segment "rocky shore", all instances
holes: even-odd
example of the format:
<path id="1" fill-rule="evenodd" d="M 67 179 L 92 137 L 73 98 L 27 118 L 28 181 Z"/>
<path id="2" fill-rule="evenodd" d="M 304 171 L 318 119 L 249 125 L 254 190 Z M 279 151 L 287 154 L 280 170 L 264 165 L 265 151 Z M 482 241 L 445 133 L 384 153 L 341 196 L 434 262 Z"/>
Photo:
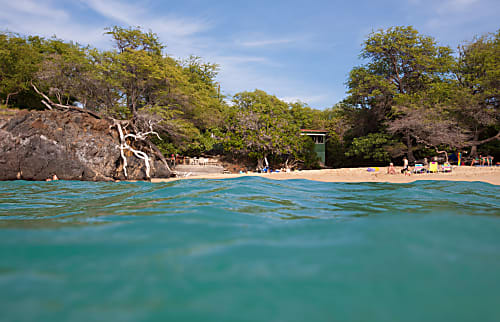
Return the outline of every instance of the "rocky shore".
<path id="1" fill-rule="evenodd" d="M 147 180 L 144 161 L 133 155 L 130 151 L 126 151 L 128 179 L 124 176 L 122 159 L 119 147 L 119 135 L 115 128 L 111 128 L 112 120 L 102 119 L 88 114 L 73 110 L 21 111 L 1 109 L 0 114 L 0 180 L 44 180 L 56 174 L 59 179 L 68 180 L 104 181 L 129 179 L 134 180 Z M 150 155 L 151 178 L 170 177 L 170 172 L 167 166 L 157 157 Z M 141 142 L 143 146 L 138 148 L 152 148 Z"/>

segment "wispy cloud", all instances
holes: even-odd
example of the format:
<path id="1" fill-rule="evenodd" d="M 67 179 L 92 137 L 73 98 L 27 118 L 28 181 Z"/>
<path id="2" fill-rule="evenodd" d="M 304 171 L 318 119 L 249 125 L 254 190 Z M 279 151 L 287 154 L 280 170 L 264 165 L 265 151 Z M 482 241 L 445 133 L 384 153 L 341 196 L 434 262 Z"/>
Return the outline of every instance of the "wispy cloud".
<path id="1" fill-rule="evenodd" d="M 320 94 L 318 95 L 313 95 L 295 96 L 291 96 L 281 97 L 280 99 L 288 103 L 305 102 L 309 103 L 307 104 L 312 104 L 321 102 L 328 98 L 330 96 L 327 94 Z"/>
<path id="2" fill-rule="evenodd" d="M 217 79 L 226 86 L 223 87 L 227 94 L 231 95 L 241 91 L 252 90 L 257 88 L 264 89 L 268 89 L 281 83 L 282 81 L 275 76 L 270 77 L 269 73 L 265 71 L 272 67 L 273 63 L 272 61 L 265 57 L 239 55 L 241 56 L 232 56 L 217 55 L 208 57 L 220 65 L 220 71 Z"/>
<path id="3" fill-rule="evenodd" d="M 480 0 L 447 0 L 440 2 L 436 2 L 438 12 L 441 14 L 447 14 L 455 12 L 474 11 L 474 6 L 477 6 L 480 2 Z"/>
<path id="4" fill-rule="evenodd" d="M 296 102 L 306 103 L 309 105 L 313 105 L 324 102 L 325 100 L 332 99 L 334 98 L 332 94 L 330 93 L 328 94 L 309 95 L 297 96 L 290 96 L 280 97 L 280 100 L 284 101 L 288 103 L 298 103 Z M 328 106 L 323 106 L 326 107 Z"/>
<path id="5" fill-rule="evenodd" d="M 125 24 L 132 25 L 136 24 L 138 17 L 145 14 L 145 11 L 142 7 L 118 1 L 109 0 L 105 1 L 95 0 L 87 0 L 85 1 L 81 1 L 82 4 L 87 6 L 95 12 L 106 18 Z"/>
<path id="6" fill-rule="evenodd" d="M 476 4 L 480 2 L 480 0 L 447 0 L 449 1 L 445 1 L 445 5 L 450 8 L 452 7 L 457 8 L 464 9 Z"/>
<path id="7" fill-rule="evenodd" d="M 150 29 L 159 35 L 160 40 L 167 43 L 167 50 L 181 56 L 186 56 L 190 54 L 200 52 L 202 48 L 207 46 L 208 41 L 198 34 L 210 29 L 211 25 L 207 20 L 156 12 L 144 4 L 139 5 L 135 3 L 115 0 L 102 1 L 98 0 L 79 0 L 74 7 L 60 0 L 0 0 L 0 28 L 24 34 L 35 34 L 47 37 L 56 36 L 63 39 L 76 41 L 101 48 L 109 48 L 110 44 L 109 37 L 103 36 L 104 28 L 114 25 L 131 26 L 140 26 L 146 30 Z"/>
<path id="8" fill-rule="evenodd" d="M 283 72 L 283 66 L 279 66 L 271 60 L 265 57 L 239 56 L 228 56 L 230 57 L 218 56 L 215 61 L 222 65 L 218 79 L 224 85 L 223 90 L 226 95 L 233 95 L 242 91 L 252 91 L 255 89 L 261 89 L 273 95 L 277 95 L 281 99 L 287 102 L 291 103 L 300 101 L 306 103 L 310 106 L 324 108 L 324 102 L 327 101 L 335 102 L 343 98 L 343 93 L 334 93 L 330 87 L 326 89 L 316 84 L 305 84 L 295 78 L 286 76 Z"/>
<path id="9" fill-rule="evenodd" d="M 92 10 L 104 17 L 118 23 L 133 26 L 139 26 L 151 28 L 154 32 L 172 35 L 179 37 L 192 35 L 209 28 L 208 24 L 204 21 L 196 21 L 184 18 L 174 17 L 171 15 L 165 15 L 157 16 L 142 4 L 141 5 L 128 3 L 122 1 L 110 0 L 105 1 L 99 0 L 86 0 L 82 2 Z"/>
<path id="10" fill-rule="evenodd" d="M 221 64 L 229 65 L 242 64 L 250 64 L 252 63 L 257 64 L 274 65 L 274 64 L 269 58 L 260 56 L 251 56 L 243 55 L 235 56 L 220 55 L 212 57 L 213 59 Z"/>
<path id="11" fill-rule="evenodd" d="M 476 5 L 483 0 L 444 0 L 440 1 L 430 0 L 407 0 L 410 5 L 421 6 L 428 8 L 439 8 L 439 10 L 451 9 L 452 10 L 461 10 L 466 9 L 472 5 Z"/>
<path id="12" fill-rule="evenodd" d="M 464 40 L 471 39 L 478 31 L 478 26 L 482 26 L 484 32 L 491 31 L 498 27 L 497 18 L 500 7 L 498 0 L 445 0 L 441 1 L 427 0 L 408 0 L 412 10 L 418 14 L 418 17 L 422 17 L 419 22 L 421 26 L 420 31 L 425 33 L 434 35 L 438 39 L 446 39 L 446 44 L 453 47 Z M 488 26 L 492 26 L 492 29 L 488 29 Z"/>
<path id="13" fill-rule="evenodd" d="M 0 12 L 0 19 L 9 19 L 13 14 L 16 15 L 24 14 L 28 16 L 36 15 L 42 18 L 51 19 L 57 18 L 58 19 L 68 19 L 70 15 L 65 11 L 55 7 L 47 6 L 43 3 L 39 1 L 27 0 L 12 1 L 6 0 L 0 0 L 0 5 L 2 9 Z"/>
<path id="14" fill-rule="evenodd" d="M 299 31 L 292 31 L 287 34 L 269 33 L 265 30 L 252 32 L 243 29 L 227 30 L 228 21 L 219 21 L 220 16 L 210 16 L 211 9 L 185 11 L 177 9 L 173 11 L 159 1 L 150 0 L 139 3 L 128 0 L 78 0 L 74 1 L 54 0 L 0 0 L 0 28 L 29 35 L 38 35 L 49 37 L 54 35 L 65 40 L 71 40 L 105 49 L 111 46 L 110 38 L 103 35 L 105 27 L 116 25 L 125 26 L 137 26 L 154 31 L 167 46 L 167 53 L 183 59 L 191 54 L 201 56 L 207 61 L 218 63 L 221 68 L 218 80 L 222 85 L 222 90 L 228 94 L 258 88 L 289 101 L 303 101 L 309 104 L 318 104 L 322 101 L 335 101 L 338 96 L 331 92 L 329 85 L 306 81 L 293 71 L 297 64 L 293 67 L 287 64 L 293 60 L 292 50 L 305 50 L 317 52 L 323 49 L 323 42 L 313 41 L 315 34 Z M 300 73 L 300 67 L 295 72 Z"/>
<path id="15" fill-rule="evenodd" d="M 244 47 L 257 47 L 272 46 L 286 44 L 292 43 L 296 41 L 295 39 L 288 38 L 284 38 L 282 39 L 267 39 L 248 41 L 237 41 L 237 44 Z"/>
<path id="16" fill-rule="evenodd" d="M 71 12 L 63 9 L 55 3 L 51 1 L 42 1 L 22 0 L 16 1 L 0 0 L 0 6 L 2 9 L 0 12 L 0 26 L 4 29 L 23 34 L 35 34 L 46 37 L 56 36 L 67 40 L 72 40 L 87 44 L 95 44 L 102 40 L 102 28 L 80 24 L 73 19 Z"/>

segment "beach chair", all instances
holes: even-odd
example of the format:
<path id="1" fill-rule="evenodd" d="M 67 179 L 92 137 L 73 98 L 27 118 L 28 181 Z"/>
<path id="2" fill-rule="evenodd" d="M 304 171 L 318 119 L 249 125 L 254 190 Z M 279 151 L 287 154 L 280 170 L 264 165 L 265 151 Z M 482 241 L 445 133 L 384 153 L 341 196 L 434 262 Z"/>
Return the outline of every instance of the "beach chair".
<path id="1" fill-rule="evenodd" d="M 431 163 L 430 161 L 429 172 L 432 173 L 437 173 L 438 171 L 438 162 L 432 161 Z"/>
<path id="2" fill-rule="evenodd" d="M 416 174 L 426 173 L 427 171 L 425 167 L 424 168 L 423 164 L 415 164 L 415 166 L 413 172 Z"/>
<path id="3" fill-rule="evenodd" d="M 450 172 L 452 171 L 451 164 L 449 163 L 444 163 L 442 166 L 442 172 Z"/>

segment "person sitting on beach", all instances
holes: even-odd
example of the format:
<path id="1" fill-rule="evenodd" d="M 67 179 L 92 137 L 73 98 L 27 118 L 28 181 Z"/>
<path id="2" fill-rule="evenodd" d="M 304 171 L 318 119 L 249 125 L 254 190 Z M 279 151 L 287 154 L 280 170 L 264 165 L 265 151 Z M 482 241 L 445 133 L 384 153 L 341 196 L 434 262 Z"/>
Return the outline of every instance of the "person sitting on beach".
<path id="1" fill-rule="evenodd" d="M 387 170 L 387 174 L 396 174 L 396 171 L 394 167 L 393 163 L 390 163 L 390 164 Z"/>
<path id="2" fill-rule="evenodd" d="M 478 157 L 476 157 L 472 159 L 470 167 L 471 166 L 472 166 L 476 163 L 480 163 L 480 160 L 482 160 L 482 156 L 481 155 Z"/>
<path id="3" fill-rule="evenodd" d="M 493 157 L 492 156 L 488 154 L 489 155 L 483 156 L 481 158 L 481 165 L 486 166 L 490 166 L 492 165 L 492 161 Z"/>

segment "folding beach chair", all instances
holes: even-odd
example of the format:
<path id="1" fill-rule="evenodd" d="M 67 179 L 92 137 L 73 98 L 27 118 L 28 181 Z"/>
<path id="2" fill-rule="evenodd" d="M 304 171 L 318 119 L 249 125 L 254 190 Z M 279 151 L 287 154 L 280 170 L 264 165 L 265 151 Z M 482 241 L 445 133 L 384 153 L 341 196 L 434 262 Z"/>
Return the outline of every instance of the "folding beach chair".
<path id="1" fill-rule="evenodd" d="M 413 172 L 417 174 L 426 173 L 427 171 L 423 165 L 424 164 L 415 164 L 415 166 Z"/>
<path id="2" fill-rule="evenodd" d="M 438 162 L 432 161 L 431 163 L 430 161 L 429 172 L 432 173 L 437 173 L 438 171 Z"/>
<path id="3" fill-rule="evenodd" d="M 450 172 L 452 171 L 451 164 L 449 163 L 444 163 L 442 167 L 442 172 Z"/>

